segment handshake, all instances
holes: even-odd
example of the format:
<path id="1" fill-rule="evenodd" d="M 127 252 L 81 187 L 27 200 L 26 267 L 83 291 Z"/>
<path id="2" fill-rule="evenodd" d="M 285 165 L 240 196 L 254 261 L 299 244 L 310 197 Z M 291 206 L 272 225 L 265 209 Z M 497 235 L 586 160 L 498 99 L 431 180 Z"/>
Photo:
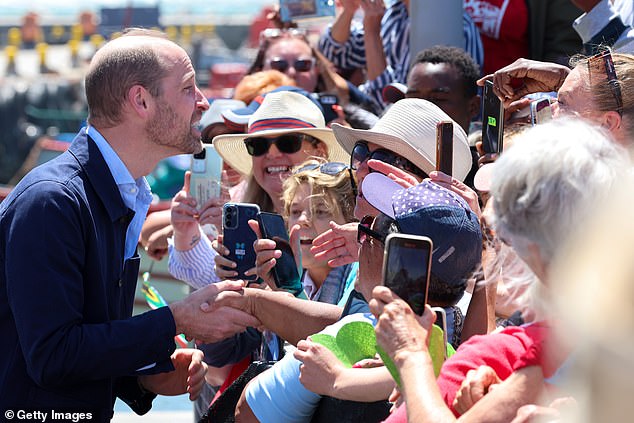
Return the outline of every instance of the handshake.
<path id="1" fill-rule="evenodd" d="M 211 284 L 194 292 L 183 300 L 175 302 L 169 305 L 176 324 L 176 334 L 184 333 L 188 340 L 196 339 L 205 343 L 212 343 L 220 341 L 241 332 L 245 331 L 247 327 L 260 327 L 261 323 L 253 314 L 253 300 L 246 294 L 243 281 L 224 281 L 215 284 Z"/>

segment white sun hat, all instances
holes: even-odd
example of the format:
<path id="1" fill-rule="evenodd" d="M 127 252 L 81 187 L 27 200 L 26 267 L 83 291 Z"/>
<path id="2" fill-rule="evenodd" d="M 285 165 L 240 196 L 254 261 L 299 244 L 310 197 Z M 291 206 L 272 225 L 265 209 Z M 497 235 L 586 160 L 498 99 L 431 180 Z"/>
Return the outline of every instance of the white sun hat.
<path id="1" fill-rule="evenodd" d="M 250 175 L 252 168 L 252 157 L 248 153 L 243 139 L 250 137 L 267 137 L 292 133 L 299 133 L 311 136 L 321 141 L 327 146 L 328 156 L 327 161 L 349 163 L 350 157 L 337 142 L 331 129 L 326 127 L 322 111 L 309 99 L 303 95 L 288 91 L 281 91 L 267 94 L 259 108 L 253 114 L 249 120 L 247 134 L 237 134 L 219 135 L 213 139 L 213 144 L 216 150 L 231 167 L 245 175 Z"/>
<path id="2" fill-rule="evenodd" d="M 472 157 L 467 140 L 467 136 L 463 129 L 436 105 L 426 100 L 412 98 L 400 100 L 393 104 L 372 128 L 368 130 L 354 129 L 337 124 L 331 126 L 339 144 L 350 154 L 356 142 L 363 141 L 374 143 L 407 159 L 427 174 L 435 170 L 436 166 L 436 124 L 442 121 L 453 121 L 453 176 L 462 182 L 472 167 Z"/>

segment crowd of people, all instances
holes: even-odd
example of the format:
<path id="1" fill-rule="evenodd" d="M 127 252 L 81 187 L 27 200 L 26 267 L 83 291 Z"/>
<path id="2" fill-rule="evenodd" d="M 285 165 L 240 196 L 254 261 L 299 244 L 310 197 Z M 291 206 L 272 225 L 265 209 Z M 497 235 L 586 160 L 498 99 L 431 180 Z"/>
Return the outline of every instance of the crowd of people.
<path id="1" fill-rule="evenodd" d="M 188 394 L 196 404 L 196 421 L 285 422 L 326 421 L 492 421 L 499 422 L 624 420 L 630 381 L 615 369 L 632 366 L 627 330 L 632 329 L 631 274 L 627 253 L 633 231 L 625 212 L 632 203 L 631 153 L 634 137 L 634 34 L 632 5 L 620 0 L 577 0 L 552 2 L 476 0 L 464 1 L 464 46 L 437 46 L 411 53 L 409 43 L 409 0 L 342 0 L 337 15 L 315 44 L 299 28 L 269 28 L 262 31 L 257 57 L 230 99 L 207 99 L 197 86 L 195 72 L 187 52 L 159 31 L 133 28 L 98 49 L 84 77 L 89 116 L 67 152 L 28 173 L 0 205 L 0 332 L 5 340 L 1 348 L 0 409 L 4 413 L 20 410 L 83 413 L 92 421 L 111 421 L 116 397 L 140 415 L 148 412 L 156 395 Z M 163 158 L 202 152 L 204 148 L 223 158 L 220 194 L 200 203 L 190 188 L 192 172 L 185 172 L 182 189 L 173 197 L 169 210 L 147 215 L 152 196 L 145 177 Z M 428 237 L 434 248 L 414 264 L 426 271 L 425 304 L 420 309 L 384 285 L 384 257 L 390 239 L 399 237 Z M 139 267 L 139 244 L 153 260 L 168 260 L 170 273 L 191 287 L 190 295 L 165 307 L 131 316 Z M 505 111 L 504 148 L 496 153 L 483 150 L 481 88 L 489 80 Z M 256 208 L 263 214 L 240 229 L 257 240 L 251 245 L 225 243 L 228 203 Z M 439 171 L 437 126 L 443 121 L 452 127 L 452 167 Z M 545 122 L 529 122 L 531 104 L 545 97 L 552 113 Z M 262 215 L 282 215 L 286 233 L 268 236 Z M 175 349 L 174 336 L 184 334 L 196 347 Z M 251 250 L 253 263 L 241 263 Z"/>

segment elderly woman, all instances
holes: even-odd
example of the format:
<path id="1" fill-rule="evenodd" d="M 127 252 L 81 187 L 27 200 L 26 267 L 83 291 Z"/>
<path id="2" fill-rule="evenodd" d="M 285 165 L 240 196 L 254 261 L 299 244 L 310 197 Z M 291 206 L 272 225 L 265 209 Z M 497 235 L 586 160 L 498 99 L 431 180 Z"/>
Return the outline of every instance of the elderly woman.
<path id="1" fill-rule="evenodd" d="M 626 153 L 609 139 L 604 132 L 580 121 L 564 119 L 538 126 L 519 136 L 514 146 L 496 162 L 492 190 L 495 211 L 497 216 L 496 229 L 498 237 L 512 247 L 538 277 L 542 286 L 542 301 L 549 301 L 549 287 L 558 282 L 551 279 L 551 269 L 569 236 L 578 228 L 583 227 L 592 205 L 602 201 L 622 179 L 630 165 Z M 517 329 L 506 329 L 500 333 L 476 337 L 461 346 L 455 355 L 445 363 L 437 383 L 427 349 L 429 331 L 435 316 L 428 307 L 421 317 L 414 315 L 409 306 L 384 287 L 377 287 L 370 307 L 379 320 L 376 330 L 378 342 L 394 360 L 402 379 L 401 391 L 406 403 L 387 421 L 454 421 L 456 417 L 450 407 L 460 383 L 459 372 L 465 373 L 481 364 L 497 365 L 496 372 L 505 380 L 457 419 L 461 421 L 511 421 L 521 406 L 539 401 L 544 391 L 545 381 L 558 371 L 570 348 L 549 336 L 549 321 L 542 321 Z M 558 357 L 545 353 L 545 343 L 557 344 L 554 349 Z M 479 360 L 487 354 L 488 360 Z"/>

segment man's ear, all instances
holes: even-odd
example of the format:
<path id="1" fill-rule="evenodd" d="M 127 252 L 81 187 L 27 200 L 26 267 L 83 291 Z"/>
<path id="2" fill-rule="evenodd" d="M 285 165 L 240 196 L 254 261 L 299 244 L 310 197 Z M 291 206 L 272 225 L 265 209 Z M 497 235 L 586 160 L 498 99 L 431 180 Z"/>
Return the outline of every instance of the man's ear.
<path id="1" fill-rule="evenodd" d="M 469 103 L 469 113 L 472 120 L 477 116 L 479 115 L 481 107 L 481 99 L 480 95 L 476 95 L 470 98 L 468 105 Z"/>
<path id="2" fill-rule="evenodd" d="M 146 118 L 145 117 L 149 116 L 151 103 L 151 96 L 147 90 L 143 86 L 139 85 L 134 85 L 128 90 L 126 102 L 131 109 L 140 117 Z"/>
<path id="3" fill-rule="evenodd" d="M 622 123 L 622 116 L 618 112 L 614 111 L 609 111 L 604 113 L 602 124 L 603 128 L 604 127 L 612 133 L 613 133 L 621 127 Z"/>

